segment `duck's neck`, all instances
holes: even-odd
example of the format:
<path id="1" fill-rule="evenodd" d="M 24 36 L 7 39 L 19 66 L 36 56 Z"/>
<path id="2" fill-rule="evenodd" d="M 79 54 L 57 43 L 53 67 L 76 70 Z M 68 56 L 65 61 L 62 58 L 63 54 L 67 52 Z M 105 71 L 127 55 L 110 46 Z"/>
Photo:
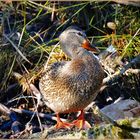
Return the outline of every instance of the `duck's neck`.
<path id="1" fill-rule="evenodd" d="M 86 56 L 90 56 L 91 53 L 85 49 L 81 47 L 78 47 L 80 48 L 76 48 L 78 49 L 74 52 L 72 57 L 73 59 L 77 57 L 81 58 L 85 58 Z"/>
<path id="2" fill-rule="evenodd" d="M 67 47 L 67 49 L 63 48 L 63 50 L 67 56 L 71 58 L 72 59 L 74 59 L 78 57 L 83 58 L 85 56 L 90 55 L 90 52 L 89 52 L 85 49 L 81 47 L 75 47 L 69 46 L 71 47 Z"/>

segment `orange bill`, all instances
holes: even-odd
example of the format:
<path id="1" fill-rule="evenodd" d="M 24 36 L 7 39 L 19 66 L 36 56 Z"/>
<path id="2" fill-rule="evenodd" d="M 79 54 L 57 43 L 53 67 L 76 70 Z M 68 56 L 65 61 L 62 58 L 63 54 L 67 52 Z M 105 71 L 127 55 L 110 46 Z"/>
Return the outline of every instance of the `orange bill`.
<path id="1" fill-rule="evenodd" d="M 91 45 L 89 41 L 86 39 L 85 39 L 82 44 L 82 47 L 90 51 L 93 51 L 95 53 L 99 53 L 101 51 L 99 49 Z"/>

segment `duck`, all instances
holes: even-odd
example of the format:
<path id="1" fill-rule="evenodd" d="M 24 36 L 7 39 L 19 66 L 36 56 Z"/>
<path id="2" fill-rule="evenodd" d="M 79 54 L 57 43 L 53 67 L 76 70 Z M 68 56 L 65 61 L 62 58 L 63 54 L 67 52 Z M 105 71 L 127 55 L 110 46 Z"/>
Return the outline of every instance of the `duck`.
<path id="1" fill-rule="evenodd" d="M 60 45 L 62 50 L 70 59 L 70 61 L 66 61 L 56 62 L 52 64 L 48 65 L 39 81 L 39 88 L 45 103 L 49 108 L 55 112 L 57 118 L 57 122 L 55 126 L 56 129 L 65 128 L 70 128 L 74 126 L 78 127 L 80 129 L 90 128 L 91 126 L 85 119 L 85 110 L 84 110 L 96 97 L 102 85 L 103 78 L 104 76 L 104 72 L 102 67 L 97 57 L 94 53 L 99 51 L 98 47 L 93 47 L 88 39 L 86 35 L 82 30 L 82 29 L 76 26 L 71 26 L 67 28 L 60 34 L 59 39 Z M 77 119 L 72 122 L 65 122 L 60 119 L 60 114 L 68 113 L 72 113 L 73 112 L 80 112 L 80 114 L 77 118 Z"/>

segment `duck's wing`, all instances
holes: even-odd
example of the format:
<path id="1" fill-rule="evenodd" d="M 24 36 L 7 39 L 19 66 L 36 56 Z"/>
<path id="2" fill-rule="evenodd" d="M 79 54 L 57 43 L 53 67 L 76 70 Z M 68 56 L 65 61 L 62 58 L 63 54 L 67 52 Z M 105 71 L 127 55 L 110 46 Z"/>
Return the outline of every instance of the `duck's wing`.
<path id="1" fill-rule="evenodd" d="M 51 79 L 56 78 L 64 65 L 65 65 L 66 62 L 56 62 L 52 64 L 47 66 L 47 67 L 44 72 L 43 71 L 42 77 L 45 76 L 46 76 Z"/>

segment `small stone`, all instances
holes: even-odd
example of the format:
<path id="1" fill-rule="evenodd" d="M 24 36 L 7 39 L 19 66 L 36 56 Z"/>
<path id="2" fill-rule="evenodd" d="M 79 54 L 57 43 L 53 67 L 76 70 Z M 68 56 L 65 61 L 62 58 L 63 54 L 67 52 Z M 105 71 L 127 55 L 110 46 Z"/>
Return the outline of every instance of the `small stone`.
<path id="1" fill-rule="evenodd" d="M 116 30 L 116 23 L 112 22 L 108 22 L 107 25 L 107 27 L 113 30 Z"/>
<path id="2" fill-rule="evenodd" d="M 123 119 L 133 117 L 138 117 L 140 114 L 140 105 L 137 101 L 128 99 L 126 100 L 122 100 L 116 103 L 111 104 L 107 106 L 102 109 L 101 110 L 101 111 L 114 120 Z"/>

